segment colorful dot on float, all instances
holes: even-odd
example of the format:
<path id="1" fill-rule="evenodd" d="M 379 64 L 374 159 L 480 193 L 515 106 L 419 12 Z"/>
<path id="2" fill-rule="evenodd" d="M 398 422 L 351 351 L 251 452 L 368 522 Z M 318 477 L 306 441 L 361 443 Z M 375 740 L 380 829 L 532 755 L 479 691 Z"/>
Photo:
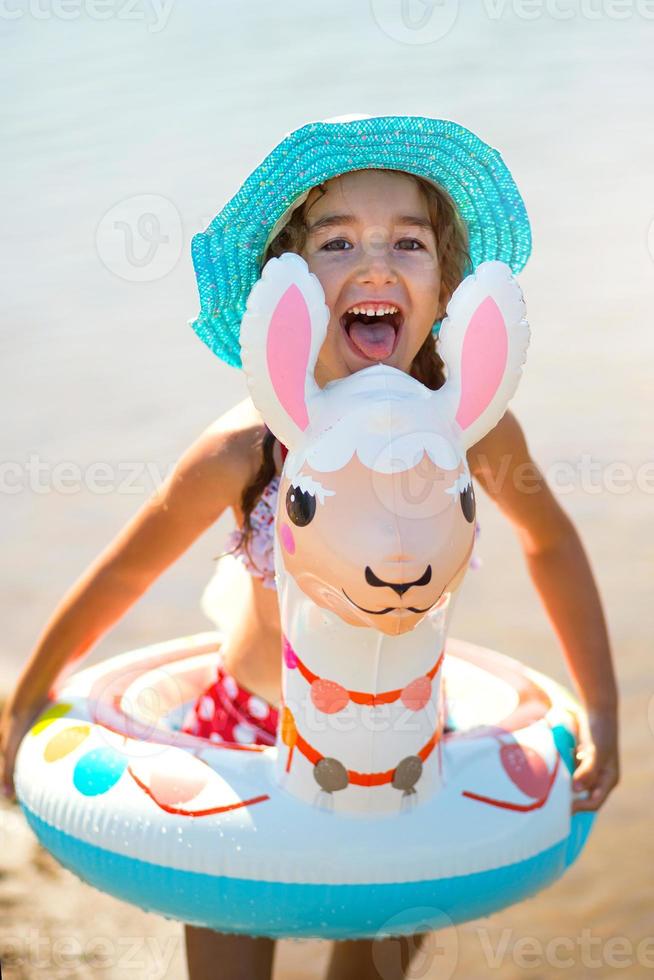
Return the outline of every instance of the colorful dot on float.
<path id="1" fill-rule="evenodd" d="M 58 703 L 45 710 L 40 716 L 30 731 L 30 735 L 38 735 L 53 722 L 61 717 L 65 717 L 72 707 L 70 703 Z"/>
<path id="2" fill-rule="evenodd" d="M 500 750 L 500 760 L 505 772 L 516 786 L 526 795 L 538 800 L 547 790 L 549 783 L 549 774 L 546 763 L 542 756 L 533 748 L 513 742 L 506 744 L 502 744 Z"/>
<path id="3" fill-rule="evenodd" d="M 199 795 L 206 785 L 207 780 L 192 779 L 171 775 L 161 772 L 153 774 L 150 786 L 150 792 L 157 803 L 166 806 L 173 806 L 187 803 Z"/>
<path id="4" fill-rule="evenodd" d="M 73 782 L 75 787 L 82 795 L 89 796 L 101 795 L 111 789 L 120 778 L 127 765 L 127 759 L 122 753 L 110 747 L 105 747 L 88 751 L 78 761 L 73 772 Z"/>
<path id="5" fill-rule="evenodd" d="M 323 679 L 316 679 L 311 685 L 310 693 L 311 699 L 315 707 L 320 711 L 327 714 L 332 714 L 340 712 L 348 705 L 350 698 L 348 691 L 341 685 L 334 681 Z"/>
<path id="6" fill-rule="evenodd" d="M 288 707 L 284 706 L 282 715 L 281 726 L 281 737 L 284 744 L 291 748 L 294 746 L 297 740 L 297 731 L 293 715 L 291 711 Z"/>
<path id="7" fill-rule="evenodd" d="M 47 763 L 51 763 L 60 760 L 72 752 L 81 745 L 88 736 L 90 732 L 90 725 L 80 725 L 66 728 L 55 735 L 49 740 L 44 749 L 43 755 L 44 759 Z"/>
<path id="8" fill-rule="evenodd" d="M 402 691 L 401 696 L 401 700 L 405 707 L 413 711 L 418 711 L 424 708 L 430 700 L 432 689 L 432 680 L 427 676 L 422 676 L 409 683 Z"/>
<path id="9" fill-rule="evenodd" d="M 184 757 L 172 763 L 169 761 L 153 768 L 150 773 L 149 784 L 149 790 L 157 803 L 166 806 L 173 806 L 188 803 L 202 792 L 208 784 L 212 772 L 208 766 L 192 758 Z"/>
<path id="10" fill-rule="evenodd" d="M 297 740 L 298 734 L 293 715 L 289 708 L 284 706 L 281 718 L 281 736 L 283 743 L 287 746 L 289 750 L 285 769 L 286 773 L 290 773 L 294 750 Z"/>
<path id="11" fill-rule="evenodd" d="M 574 735 L 565 727 L 561 723 L 552 727 L 552 735 L 558 752 L 570 774 L 575 771 L 575 755 L 576 743 Z"/>
<path id="12" fill-rule="evenodd" d="M 298 659 L 295 652 L 286 638 L 284 636 L 283 643 L 283 654 L 286 667 L 290 669 L 295 669 L 298 665 Z"/>

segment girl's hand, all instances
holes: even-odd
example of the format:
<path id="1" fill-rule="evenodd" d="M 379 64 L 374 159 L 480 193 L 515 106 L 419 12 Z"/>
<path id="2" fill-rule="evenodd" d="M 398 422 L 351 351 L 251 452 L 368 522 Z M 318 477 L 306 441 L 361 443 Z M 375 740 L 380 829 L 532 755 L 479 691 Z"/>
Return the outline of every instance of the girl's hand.
<path id="1" fill-rule="evenodd" d="M 20 704 L 11 697 L 5 704 L 0 721 L 0 748 L 2 752 L 2 788 L 6 796 L 13 797 L 14 793 L 13 775 L 16 757 L 20 743 L 48 702 L 47 698 L 43 700 L 26 704 Z"/>
<path id="2" fill-rule="evenodd" d="M 617 718 L 614 710 L 603 711 L 591 711 L 580 719 L 582 727 L 577 752 L 578 765 L 573 775 L 573 785 L 574 791 L 588 790 L 588 797 L 573 800 L 572 812 L 598 810 L 619 780 L 619 764 Z"/>

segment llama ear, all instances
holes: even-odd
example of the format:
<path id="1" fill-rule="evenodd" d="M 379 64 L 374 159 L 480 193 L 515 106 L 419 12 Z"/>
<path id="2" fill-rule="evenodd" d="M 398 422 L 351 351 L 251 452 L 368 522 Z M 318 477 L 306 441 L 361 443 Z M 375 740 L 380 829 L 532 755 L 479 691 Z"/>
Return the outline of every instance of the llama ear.
<path id="1" fill-rule="evenodd" d="M 249 294 L 241 328 L 242 360 L 253 402 L 276 437 L 291 450 L 296 446 L 302 433 L 309 425 L 312 401 L 319 397 L 321 390 L 315 381 L 313 372 L 318 355 L 325 338 L 330 314 L 325 302 L 324 292 L 317 277 L 309 272 L 305 260 L 293 253 L 285 253 L 279 258 L 273 258 L 264 267 L 262 275 Z"/>
<path id="2" fill-rule="evenodd" d="M 447 307 L 447 314 L 439 334 L 438 351 L 446 366 L 447 378 L 445 385 L 435 394 L 446 393 L 453 403 L 456 420 L 462 430 L 464 447 L 468 448 L 494 427 L 502 416 L 517 387 L 522 371 L 530 336 L 522 293 L 508 265 L 494 261 L 480 264 L 475 273 L 466 278 L 455 291 Z"/>

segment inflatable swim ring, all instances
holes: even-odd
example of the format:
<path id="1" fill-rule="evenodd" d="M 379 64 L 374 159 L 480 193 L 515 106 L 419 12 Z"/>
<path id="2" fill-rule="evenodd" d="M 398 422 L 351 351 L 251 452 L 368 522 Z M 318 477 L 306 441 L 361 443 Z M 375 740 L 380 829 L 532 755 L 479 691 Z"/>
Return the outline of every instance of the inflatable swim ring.
<path id="1" fill-rule="evenodd" d="M 23 811 L 40 841 L 66 867 L 97 888 L 153 912 L 216 929 L 253 935 L 342 938 L 377 935 L 390 920 L 395 934 L 471 919 L 521 900 L 556 880 L 580 853 L 594 814 L 569 814 L 576 706 L 564 688 L 501 654 L 449 639 L 442 667 L 450 716 L 437 753 L 446 791 L 396 816 L 336 819 L 328 810 L 311 808 L 281 787 L 276 775 L 275 749 L 243 746 L 220 746 L 176 732 L 187 706 L 214 675 L 218 636 L 206 634 L 155 646 L 113 658 L 73 675 L 21 745 L 15 783 Z"/>
<path id="2" fill-rule="evenodd" d="M 210 682 L 217 652 L 216 636 L 163 645 L 115 658 L 70 677 L 18 749 L 15 780 L 18 798 L 37 836 L 61 862 L 101 889 L 153 911 L 217 930 L 267 936 L 367 937 L 436 928 L 484 915 L 524 898 L 555 880 L 578 855 L 594 815 L 571 813 L 571 782 L 579 705 L 556 683 L 499 654 L 447 638 L 453 594 L 465 574 L 474 540 L 475 500 L 464 451 L 497 423 L 517 385 L 529 338 L 521 294 L 506 265 L 484 264 L 455 291 L 439 336 L 448 381 L 434 392 L 398 370 L 379 364 L 319 389 L 312 376 L 329 317 L 320 285 L 299 256 L 287 255 L 268 263 L 250 298 L 243 324 L 244 362 L 255 403 L 268 424 L 289 449 L 281 479 L 275 528 L 275 562 L 282 632 L 282 704 L 275 748 L 213 743 L 179 732 L 183 711 Z"/>

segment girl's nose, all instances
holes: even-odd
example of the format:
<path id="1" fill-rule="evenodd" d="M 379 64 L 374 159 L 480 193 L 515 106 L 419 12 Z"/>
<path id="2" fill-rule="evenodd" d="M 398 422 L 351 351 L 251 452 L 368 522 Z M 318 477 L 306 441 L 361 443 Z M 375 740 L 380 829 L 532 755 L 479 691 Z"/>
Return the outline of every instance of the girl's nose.
<path id="1" fill-rule="evenodd" d="M 392 252 L 387 244 L 372 243 L 362 250 L 362 257 L 356 275 L 357 281 L 361 283 L 381 284 L 390 283 L 395 283 L 397 279 Z"/>

